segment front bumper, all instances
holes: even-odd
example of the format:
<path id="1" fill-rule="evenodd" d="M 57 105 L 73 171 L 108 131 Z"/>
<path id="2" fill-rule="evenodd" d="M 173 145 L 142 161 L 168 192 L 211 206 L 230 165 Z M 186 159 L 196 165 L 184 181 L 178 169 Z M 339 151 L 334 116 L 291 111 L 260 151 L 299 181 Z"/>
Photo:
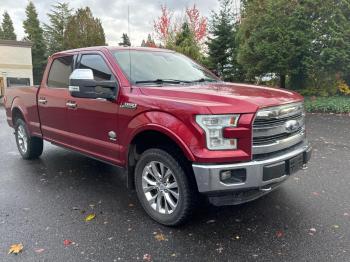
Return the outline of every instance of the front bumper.
<path id="1" fill-rule="evenodd" d="M 254 200 L 270 192 L 278 186 L 289 177 L 291 173 L 298 171 L 304 165 L 308 162 L 311 156 L 312 147 L 306 140 L 293 147 L 275 154 L 271 154 L 264 157 L 247 162 L 232 164 L 204 165 L 206 164 L 193 164 L 193 168 L 199 192 L 209 195 L 209 200 L 216 205 L 227 205 L 238 204 Z M 245 174 L 245 179 L 235 183 L 223 183 L 219 175 L 223 172 L 231 170 L 234 174 L 235 170 Z M 294 166 L 294 159 L 300 157 L 301 163 Z"/>

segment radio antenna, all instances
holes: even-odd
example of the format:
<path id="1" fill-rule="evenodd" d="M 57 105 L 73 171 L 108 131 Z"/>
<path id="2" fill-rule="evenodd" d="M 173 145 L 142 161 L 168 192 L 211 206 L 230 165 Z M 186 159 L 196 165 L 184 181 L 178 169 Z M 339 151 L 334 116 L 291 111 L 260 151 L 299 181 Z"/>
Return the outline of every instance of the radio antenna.
<path id="1" fill-rule="evenodd" d="M 132 74 L 131 57 L 131 50 L 130 52 L 131 46 L 131 42 L 130 25 L 130 7 L 128 4 L 128 29 L 129 41 L 130 43 L 128 53 L 129 51 L 129 82 L 131 90 L 132 90 Z"/>

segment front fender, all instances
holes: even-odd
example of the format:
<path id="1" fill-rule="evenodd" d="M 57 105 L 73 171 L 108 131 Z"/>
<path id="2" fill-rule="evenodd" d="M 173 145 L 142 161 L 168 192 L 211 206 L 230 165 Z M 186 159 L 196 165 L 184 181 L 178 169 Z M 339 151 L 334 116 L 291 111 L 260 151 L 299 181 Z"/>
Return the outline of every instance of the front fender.
<path id="1" fill-rule="evenodd" d="M 150 111 L 138 115 L 130 121 L 127 127 L 126 138 L 122 141 L 127 141 L 124 154 L 126 157 L 127 153 L 127 149 L 128 145 L 132 142 L 133 138 L 139 134 L 144 131 L 157 131 L 162 133 L 167 136 L 171 139 L 181 148 L 185 155 L 187 159 L 191 161 L 195 161 L 195 157 L 192 152 L 191 148 L 196 146 L 201 142 L 198 140 L 199 132 L 193 125 L 185 124 L 184 121 L 168 113 L 159 111 Z"/>

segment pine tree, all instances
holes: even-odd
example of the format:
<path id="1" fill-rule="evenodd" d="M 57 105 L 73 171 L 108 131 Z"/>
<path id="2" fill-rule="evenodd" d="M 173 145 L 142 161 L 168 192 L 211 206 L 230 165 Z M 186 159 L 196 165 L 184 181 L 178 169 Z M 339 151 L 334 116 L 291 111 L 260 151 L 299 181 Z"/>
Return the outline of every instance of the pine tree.
<path id="1" fill-rule="evenodd" d="M 131 46 L 131 43 L 129 37 L 126 33 L 123 33 L 122 36 L 122 42 L 119 43 L 119 46 Z"/>
<path id="2" fill-rule="evenodd" d="M 8 13 L 8 12 L 5 11 L 3 15 L 2 28 L 2 34 L 1 38 L 3 39 L 10 40 L 15 40 L 17 39 L 16 35 L 14 31 L 13 23 Z"/>
<path id="3" fill-rule="evenodd" d="M 98 18 L 94 18 L 92 13 L 89 7 L 78 9 L 74 15 L 70 17 L 67 27 L 64 34 L 64 48 L 69 49 L 85 47 L 94 46 L 106 45 L 105 36 L 103 28 L 101 22 Z"/>
<path id="4" fill-rule="evenodd" d="M 3 39 L 3 31 L 1 25 L 0 26 L 0 39 Z"/>
<path id="5" fill-rule="evenodd" d="M 167 48 L 170 49 L 174 50 L 187 56 L 197 61 L 201 61 L 202 57 L 202 55 L 200 51 L 200 47 L 197 41 L 196 40 L 194 32 L 191 30 L 190 25 L 186 22 L 184 22 L 180 31 L 176 34 L 174 43 L 169 41 L 167 44 Z"/>
<path id="6" fill-rule="evenodd" d="M 155 43 L 154 39 L 152 38 L 151 34 L 148 34 L 147 41 L 143 40 L 141 44 L 141 47 L 148 47 L 155 48 L 158 46 Z"/>
<path id="7" fill-rule="evenodd" d="M 40 26 L 40 21 L 39 23 L 38 16 L 34 4 L 30 1 L 26 8 L 26 18 L 23 24 L 24 29 L 25 33 L 25 40 L 28 40 L 32 42 L 32 55 L 33 73 L 34 83 L 39 84 L 42 78 L 42 74 L 46 63 L 46 49 L 45 42 L 43 36 L 43 30 Z"/>
<path id="8" fill-rule="evenodd" d="M 236 40 L 237 28 L 237 24 L 235 23 L 235 19 L 232 8 L 232 0 L 221 0 L 220 5 L 220 11 L 217 13 L 213 12 L 210 24 L 210 31 L 211 35 L 208 39 L 207 43 L 209 58 L 208 56 L 209 67 L 214 70 L 226 81 L 243 81 L 244 77 L 241 66 L 237 62 L 238 44 Z"/>
<path id="9" fill-rule="evenodd" d="M 68 22 L 70 17 L 71 17 L 72 9 L 70 9 L 68 3 L 58 3 L 54 5 L 53 4 L 51 12 L 47 14 L 49 18 L 49 24 L 44 24 L 44 33 L 45 39 L 47 43 L 48 49 L 48 53 L 51 54 L 64 50 L 64 33 L 67 27 Z"/>

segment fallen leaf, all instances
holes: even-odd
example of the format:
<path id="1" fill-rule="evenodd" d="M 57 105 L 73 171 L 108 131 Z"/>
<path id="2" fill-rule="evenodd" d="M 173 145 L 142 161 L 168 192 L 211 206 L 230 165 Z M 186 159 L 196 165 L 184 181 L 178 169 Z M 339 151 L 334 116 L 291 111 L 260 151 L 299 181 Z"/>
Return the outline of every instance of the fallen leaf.
<path id="1" fill-rule="evenodd" d="M 127 206 L 131 207 L 134 207 L 134 204 L 131 203 Z"/>
<path id="2" fill-rule="evenodd" d="M 176 254 L 174 253 L 170 255 L 173 257 L 176 257 Z"/>
<path id="3" fill-rule="evenodd" d="M 340 226 L 335 224 L 336 225 L 332 225 L 332 228 L 338 229 Z"/>
<path id="4" fill-rule="evenodd" d="M 237 240 L 241 239 L 240 238 L 240 236 L 236 235 L 235 238 Z"/>
<path id="5" fill-rule="evenodd" d="M 205 223 L 209 224 L 217 222 L 213 219 L 214 220 L 209 220 Z"/>
<path id="6" fill-rule="evenodd" d="M 85 219 L 86 222 L 88 222 L 94 219 L 96 216 L 93 212 L 92 214 L 87 215 Z"/>
<path id="7" fill-rule="evenodd" d="M 144 254 L 143 259 L 143 260 L 148 262 L 152 261 L 152 258 L 150 254 Z"/>
<path id="8" fill-rule="evenodd" d="M 319 196 L 321 194 L 317 192 L 313 192 L 311 193 L 315 196 Z"/>
<path id="9" fill-rule="evenodd" d="M 167 240 L 165 236 L 163 235 L 165 234 L 159 233 L 158 233 L 154 236 L 157 241 L 166 241 Z"/>
<path id="10" fill-rule="evenodd" d="M 349 213 L 344 213 L 344 216 L 349 216 Z"/>
<path id="11" fill-rule="evenodd" d="M 9 250 L 8 254 L 16 254 L 20 253 L 23 249 L 23 246 L 20 242 L 19 244 L 15 244 L 11 245 L 10 249 Z"/>
<path id="12" fill-rule="evenodd" d="M 220 254 L 221 254 L 224 249 L 223 247 L 220 247 L 215 250 Z"/>
<path id="13" fill-rule="evenodd" d="M 64 246 L 68 246 L 72 244 L 73 242 L 70 240 L 67 239 L 63 241 L 64 245 Z"/>
<path id="14" fill-rule="evenodd" d="M 38 248 L 34 250 L 36 253 L 41 253 L 46 250 L 42 248 Z"/>
<path id="15" fill-rule="evenodd" d="M 316 232 L 317 230 L 314 228 L 310 228 L 309 231 L 309 235 L 313 236 Z"/>
<path id="16" fill-rule="evenodd" d="M 279 238 L 283 237 L 284 235 L 283 231 L 280 231 L 280 230 L 276 232 L 276 237 Z"/>

